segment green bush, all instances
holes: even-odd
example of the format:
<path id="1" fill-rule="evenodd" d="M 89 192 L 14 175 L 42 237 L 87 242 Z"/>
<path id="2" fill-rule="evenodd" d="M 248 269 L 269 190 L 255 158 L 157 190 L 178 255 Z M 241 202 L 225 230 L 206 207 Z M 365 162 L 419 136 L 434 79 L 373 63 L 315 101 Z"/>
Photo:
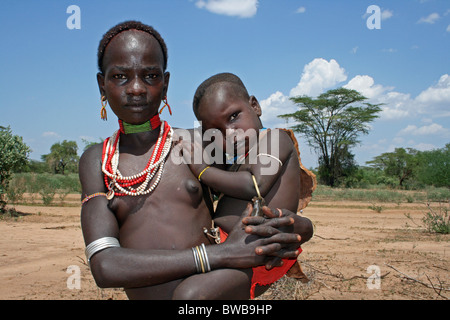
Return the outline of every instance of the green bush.
<path id="1" fill-rule="evenodd" d="M 35 195 L 39 195 L 45 205 L 51 205 L 57 193 L 61 203 L 69 193 L 81 193 L 81 187 L 78 176 L 77 174 L 70 174 L 64 175 L 45 173 L 17 173 L 13 175 L 8 192 L 8 200 L 15 203 L 24 199 L 24 194 L 26 193 L 30 194 L 31 200 L 34 203 Z"/>
<path id="2" fill-rule="evenodd" d="M 427 189 L 427 197 L 428 201 L 441 202 L 445 202 L 450 200 L 450 189 L 448 188 L 437 188 L 431 187 Z"/>
<path id="3" fill-rule="evenodd" d="M 439 211 L 433 210 L 428 203 L 428 211 L 425 216 L 422 220 L 426 227 L 429 232 L 439 233 L 444 234 L 450 234 L 450 218 L 448 212 L 449 208 L 444 206 L 440 203 Z"/>

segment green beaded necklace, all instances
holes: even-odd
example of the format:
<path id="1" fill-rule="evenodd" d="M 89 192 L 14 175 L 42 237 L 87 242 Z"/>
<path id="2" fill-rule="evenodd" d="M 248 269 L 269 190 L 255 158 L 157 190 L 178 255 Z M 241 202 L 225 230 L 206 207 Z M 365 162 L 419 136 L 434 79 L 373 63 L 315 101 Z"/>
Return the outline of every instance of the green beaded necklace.
<path id="1" fill-rule="evenodd" d="M 160 114 L 157 114 L 148 121 L 144 123 L 136 125 L 127 123 L 119 119 L 120 132 L 125 134 L 129 134 L 152 131 L 156 129 L 161 125 L 161 121 L 159 115 Z"/>

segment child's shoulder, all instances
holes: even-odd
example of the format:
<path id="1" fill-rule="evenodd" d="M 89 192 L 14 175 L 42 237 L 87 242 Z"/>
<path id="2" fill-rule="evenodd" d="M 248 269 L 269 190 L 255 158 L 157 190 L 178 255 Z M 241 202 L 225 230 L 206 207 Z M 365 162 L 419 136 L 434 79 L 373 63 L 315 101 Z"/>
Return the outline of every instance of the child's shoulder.
<path id="1" fill-rule="evenodd" d="M 261 141 L 264 141 L 270 143 L 270 144 L 277 143 L 281 146 L 292 147 L 294 146 L 294 142 L 289 133 L 287 129 L 277 128 L 270 128 L 263 131 L 262 132 L 262 137 Z"/>

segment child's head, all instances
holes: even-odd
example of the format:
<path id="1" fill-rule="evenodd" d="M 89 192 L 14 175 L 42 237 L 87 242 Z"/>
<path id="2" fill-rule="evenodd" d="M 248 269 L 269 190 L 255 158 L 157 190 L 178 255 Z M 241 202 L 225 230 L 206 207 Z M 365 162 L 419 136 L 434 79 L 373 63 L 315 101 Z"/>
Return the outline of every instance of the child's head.
<path id="1" fill-rule="evenodd" d="M 120 120 L 133 124 L 139 124 L 147 121 L 158 112 L 159 107 L 167 92 L 170 75 L 166 70 L 167 66 L 167 48 L 159 33 L 151 27 L 135 21 L 127 21 L 112 28 L 106 33 L 100 42 L 98 52 L 98 66 L 100 71 L 97 76 L 101 96 L 105 96 L 111 108 Z"/>
<path id="2" fill-rule="evenodd" d="M 253 134 L 257 135 L 262 126 L 260 119 L 261 113 L 261 108 L 256 98 L 249 95 L 245 86 L 238 76 L 230 73 L 220 73 L 209 78 L 202 83 L 198 88 L 194 96 L 193 105 L 194 112 L 198 120 L 202 122 L 202 130 L 217 129 L 222 133 L 224 140 L 223 144 L 226 148 L 226 135 L 238 130 L 242 133 L 247 142 Z M 234 140 L 235 145 L 240 140 L 239 134 Z"/>

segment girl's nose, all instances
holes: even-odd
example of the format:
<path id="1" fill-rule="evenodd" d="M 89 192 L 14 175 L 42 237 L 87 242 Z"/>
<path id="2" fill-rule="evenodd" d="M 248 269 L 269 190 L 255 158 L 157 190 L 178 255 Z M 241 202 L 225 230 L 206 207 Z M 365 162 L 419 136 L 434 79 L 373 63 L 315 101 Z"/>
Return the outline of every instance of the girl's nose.
<path id="1" fill-rule="evenodd" d="M 135 77 L 130 83 L 127 89 L 127 93 L 133 95 L 139 96 L 144 94 L 146 93 L 146 89 L 145 86 L 142 81 L 139 77 Z"/>

